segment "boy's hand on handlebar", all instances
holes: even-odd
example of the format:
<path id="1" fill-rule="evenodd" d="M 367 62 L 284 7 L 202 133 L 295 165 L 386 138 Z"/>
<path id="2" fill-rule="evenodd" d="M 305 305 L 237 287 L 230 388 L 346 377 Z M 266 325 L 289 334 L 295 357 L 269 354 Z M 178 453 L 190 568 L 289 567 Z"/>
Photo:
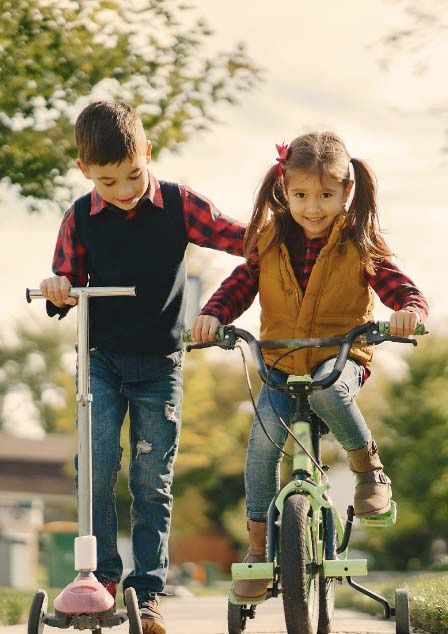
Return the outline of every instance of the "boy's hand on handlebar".
<path id="1" fill-rule="evenodd" d="M 390 334 L 394 336 L 408 337 L 413 334 L 417 326 L 421 321 L 419 313 L 415 311 L 403 309 L 392 313 L 389 320 L 390 326 Z"/>
<path id="2" fill-rule="evenodd" d="M 216 317 L 209 315 L 200 315 L 194 319 L 191 329 L 191 333 L 193 341 L 204 342 L 214 340 L 216 332 L 221 324 Z"/>
<path id="3" fill-rule="evenodd" d="M 66 306 L 75 306 L 77 303 L 77 299 L 73 297 L 69 297 L 68 294 L 71 288 L 71 282 L 67 277 L 55 275 L 42 281 L 40 285 L 40 289 L 43 296 L 53 303 L 57 307 L 62 308 Z"/>

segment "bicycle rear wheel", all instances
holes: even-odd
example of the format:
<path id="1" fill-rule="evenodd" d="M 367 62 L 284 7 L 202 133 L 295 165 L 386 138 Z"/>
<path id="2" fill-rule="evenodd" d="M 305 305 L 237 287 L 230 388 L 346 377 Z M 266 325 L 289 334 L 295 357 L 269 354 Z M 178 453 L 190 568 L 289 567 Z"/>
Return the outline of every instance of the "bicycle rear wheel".
<path id="1" fill-rule="evenodd" d="M 286 626 L 288 634 L 317 634 L 319 615 L 319 577 L 316 559 L 317 553 L 317 538 L 310 514 L 310 504 L 308 498 L 300 493 L 288 497 L 285 501 L 283 509 L 280 531 L 280 566 L 282 586 L 282 593 Z"/>

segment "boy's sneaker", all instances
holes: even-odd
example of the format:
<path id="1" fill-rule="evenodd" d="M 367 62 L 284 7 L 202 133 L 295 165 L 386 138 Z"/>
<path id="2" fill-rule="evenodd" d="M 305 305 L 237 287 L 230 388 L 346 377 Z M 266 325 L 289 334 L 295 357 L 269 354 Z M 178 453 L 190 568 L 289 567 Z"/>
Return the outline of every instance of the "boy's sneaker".
<path id="1" fill-rule="evenodd" d="M 166 630 L 163 618 L 160 612 L 158 595 L 150 595 L 150 597 L 139 604 L 143 634 L 166 634 Z"/>

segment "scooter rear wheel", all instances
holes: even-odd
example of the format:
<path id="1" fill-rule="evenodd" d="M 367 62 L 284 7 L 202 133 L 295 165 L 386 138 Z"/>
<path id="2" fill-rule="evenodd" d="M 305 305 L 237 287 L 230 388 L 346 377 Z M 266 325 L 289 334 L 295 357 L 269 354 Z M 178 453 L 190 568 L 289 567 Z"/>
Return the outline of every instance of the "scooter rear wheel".
<path id="1" fill-rule="evenodd" d="M 43 590 L 38 590 L 33 599 L 30 609 L 28 621 L 28 628 L 27 630 L 28 634 L 42 634 L 44 626 L 43 618 L 46 613 L 48 605 L 48 600 L 47 593 Z"/>
<path id="2" fill-rule="evenodd" d="M 130 587 L 125 589 L 124 596 L 125 602 L 129 623 L 129 630 L 130 634 L 142 634 L 142 626 L 140 616 L 140 612 L 137 597 L 134 588 Z"/>

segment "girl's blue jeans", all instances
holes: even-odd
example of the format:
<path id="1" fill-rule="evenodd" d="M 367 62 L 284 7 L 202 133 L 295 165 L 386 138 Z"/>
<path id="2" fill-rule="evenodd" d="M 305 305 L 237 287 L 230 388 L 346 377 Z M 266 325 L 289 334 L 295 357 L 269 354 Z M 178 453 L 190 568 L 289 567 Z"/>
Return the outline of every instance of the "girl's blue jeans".
<path id="1" fill-rule="evenodd" d="M 341 376 L 334 385 L 324 390 L 314 392 L 310 398 L 311 408 L 327 425 L 336 438 L 347 451 L 365 447 L 371 438 L 370 431 L 354 399 L 362 384 L 364 370 L 358 363 L 349 359 Z M 265 520 L 270 502 L 280 489 L 280 466 L 282 455 L 266 436 L 257 418 L 255 416 L 249 439 L 246 461 L 245 476 L 247 517 L 252 520 Z M 269 389 L 263 384 L 259 397 L 257 406 L 262 421 L 269 434 L 282 449 L 288 433 L 279 423 L 270 403 L 286 423 L 290 423 L 290 417 L 293 412 L 293 398 L 287 393 Z M 328 375 L 335 363 L 335 359 L 330 359 L 319 365 L 312 377 L 318 379 Z M 273 382 L 286 384 L 288 374 L 278 370 L 272 370 L 271 377 Z"/>
<path id="2" fill-rule="evenodd" d="M 100 581 L 109 580 L 119 582 L 124 568 L 117 549 L 117 516 L 114 490 L 121 461 L 120 433 L 125 415 L 129 409 L 130 427 L 129 437 L 130 449 L 129 488 L 132 496 L 131 517 L 131 533 L 134 567 L 123 583 L 124 588 L 134 586 L 140 603 L 164 588 L 168 564 L 168 541 L 171 519 L 173 466 L 177 452 L 181 420 L 183 351 L 164 356 L 147 354 L 138 356 L 108 353 L 95 350 L 90 358 L 90 388 L 92 395 L 93 532 L 97 540 L 98 562 L 96 576 Z"/>

